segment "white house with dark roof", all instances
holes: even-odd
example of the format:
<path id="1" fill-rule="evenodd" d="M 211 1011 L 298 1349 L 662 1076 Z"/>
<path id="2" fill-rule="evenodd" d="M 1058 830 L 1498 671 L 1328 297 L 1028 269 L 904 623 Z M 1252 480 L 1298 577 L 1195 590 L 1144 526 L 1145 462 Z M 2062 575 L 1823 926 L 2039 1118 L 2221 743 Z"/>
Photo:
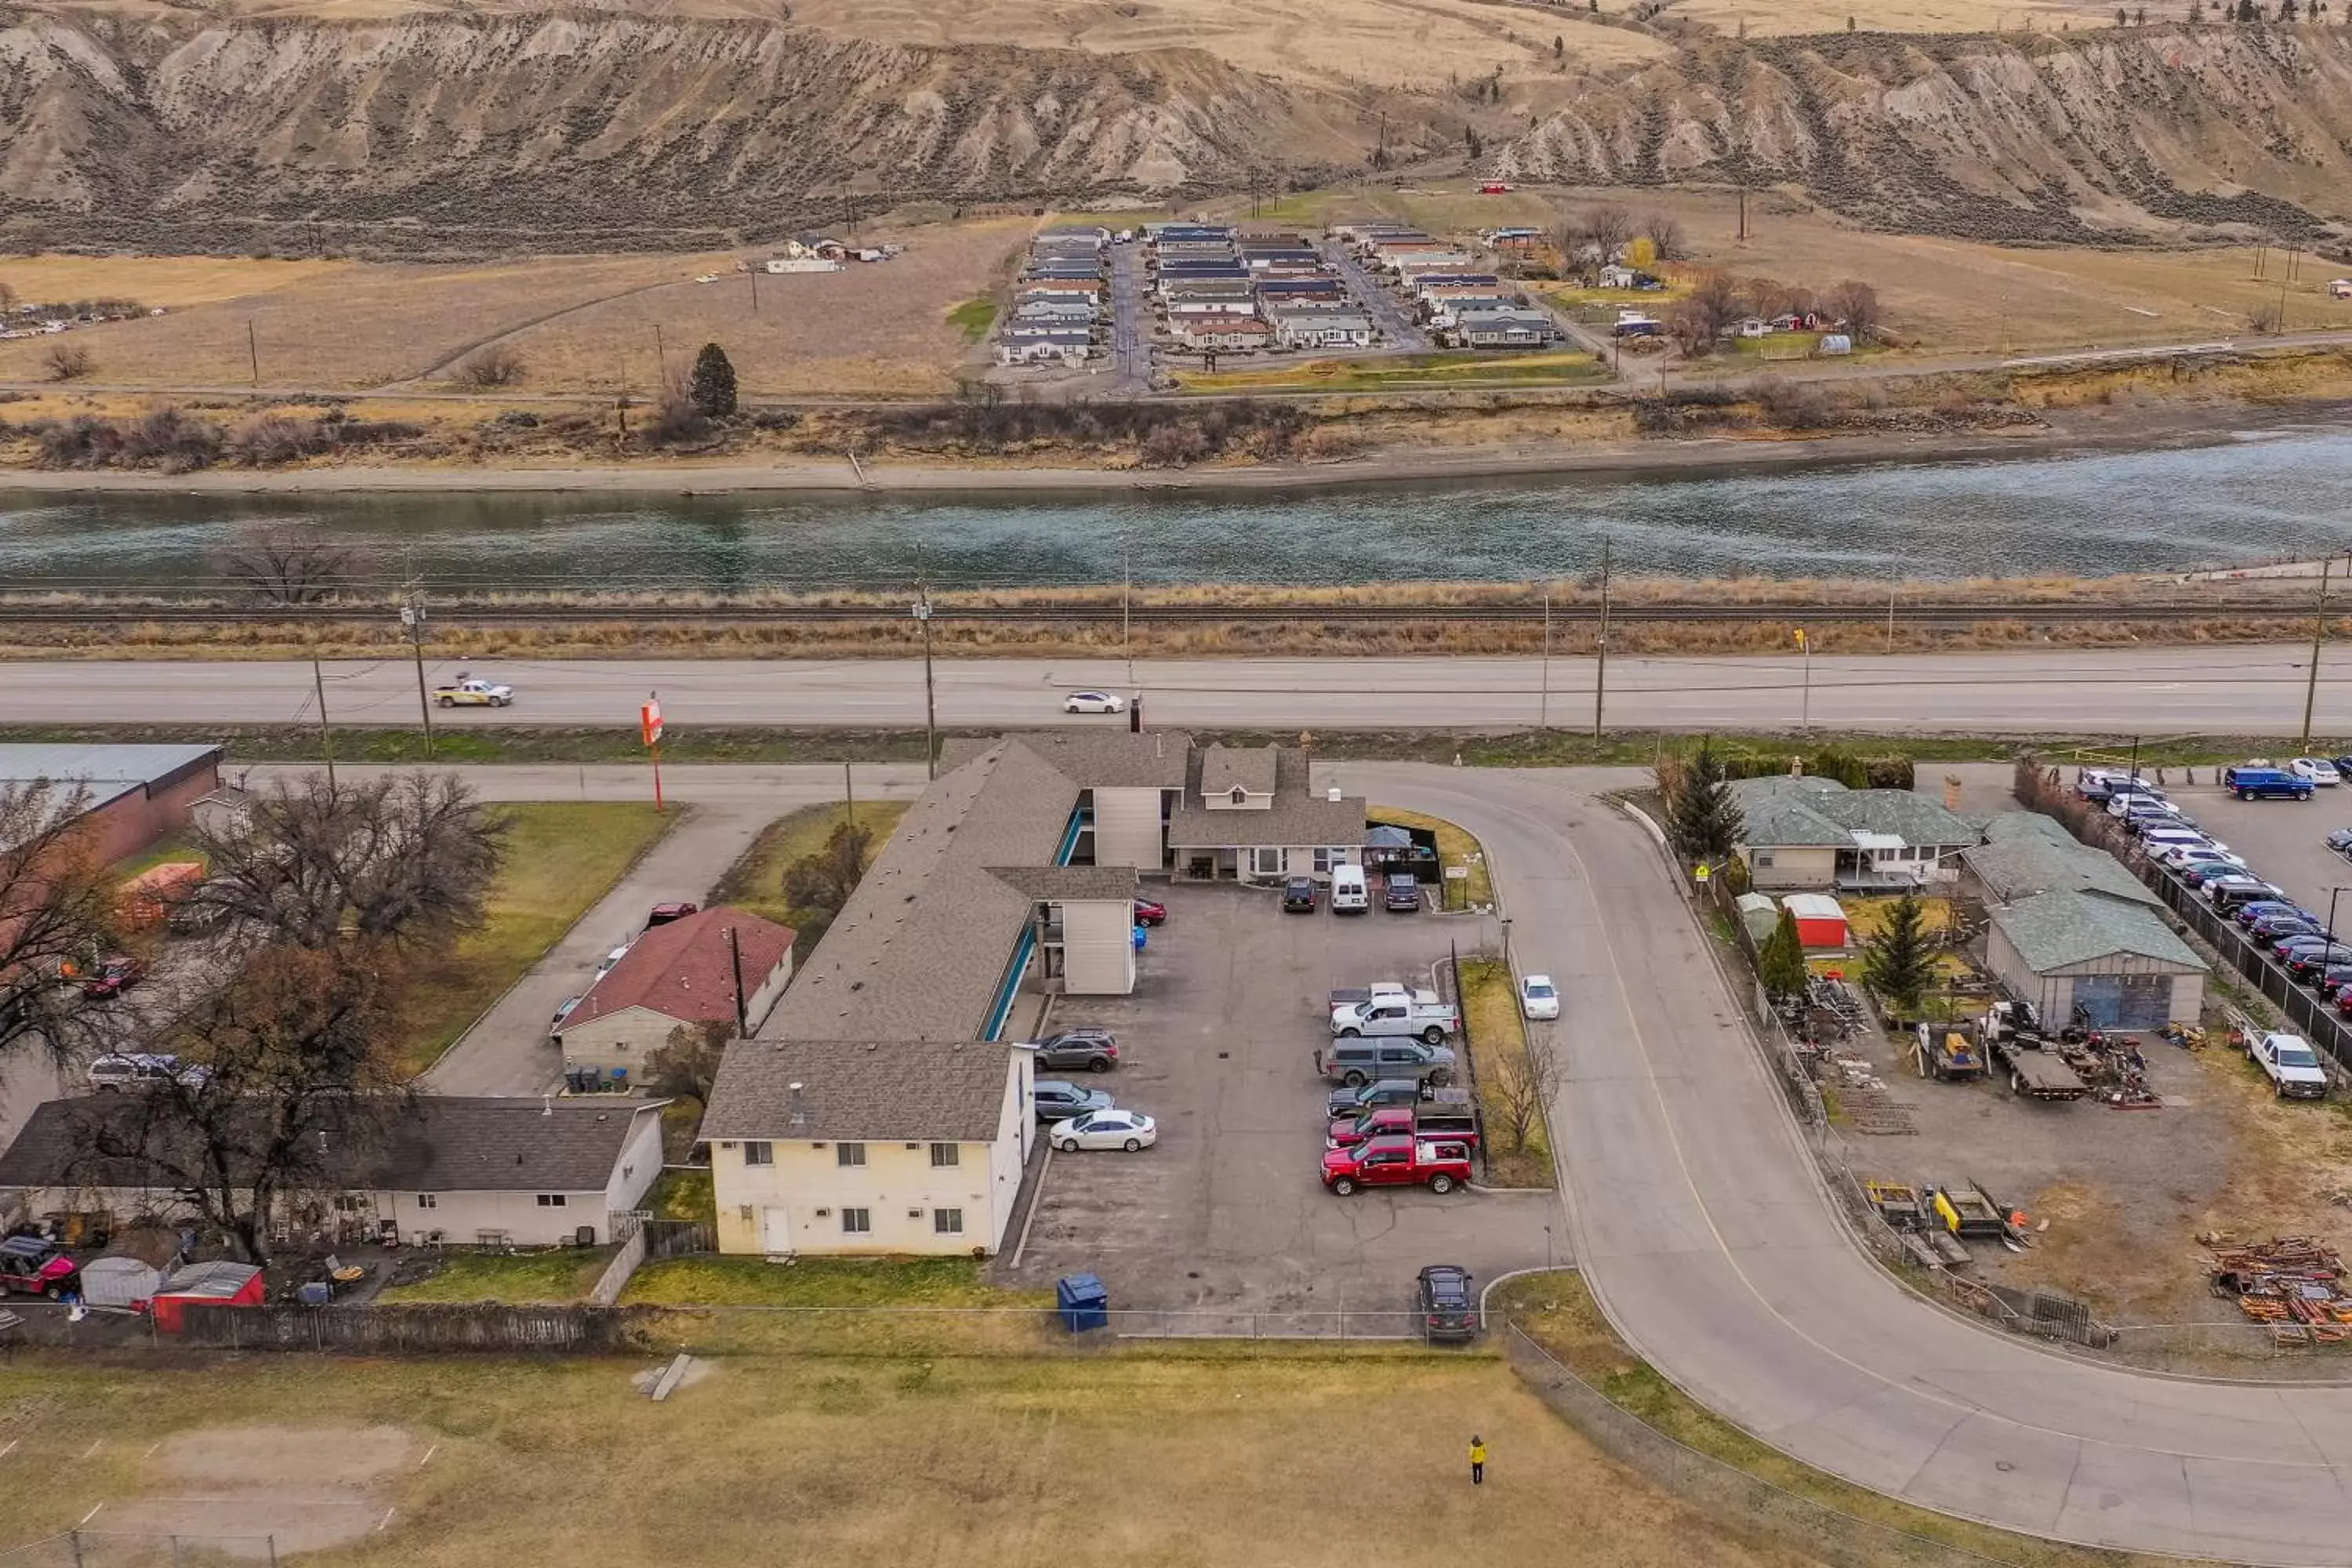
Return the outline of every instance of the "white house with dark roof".
<path id="1" fill-rule="evenodd" d="M 1361 863 L 1365 834 L 1366 803 L 1333 789 L 1318 794 L 1308 784 L 1309 760 L 1305 751 L 1271 745 L 1246 749 L 1214 744 L 1195 752 L 1183 795 L 1171 812 L 1168 830 L 1172 875 L 1179 879 L 1270 882 L 1302 874 L 1327 882 L 1333 866 Z"/>

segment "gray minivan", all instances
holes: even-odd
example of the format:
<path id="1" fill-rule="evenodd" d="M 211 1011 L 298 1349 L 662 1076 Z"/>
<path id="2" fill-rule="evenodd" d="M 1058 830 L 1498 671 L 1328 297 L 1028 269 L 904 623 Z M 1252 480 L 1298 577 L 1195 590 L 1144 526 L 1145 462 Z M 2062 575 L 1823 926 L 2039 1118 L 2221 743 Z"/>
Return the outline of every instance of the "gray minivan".
<path id="1" fill-rule="evenodd" d="M 1427 1045 L 1412 1039 L 1390 1038 L 1338 1038 L 1316 1053 L 1316 1069 L 1326 1080 L 1351 1086 L 1381 1079 L 1412 1079 L 1442 1086 L 1451 1079 L 1456 1063 L 1455 1054 L 1449 1047 Z"/>

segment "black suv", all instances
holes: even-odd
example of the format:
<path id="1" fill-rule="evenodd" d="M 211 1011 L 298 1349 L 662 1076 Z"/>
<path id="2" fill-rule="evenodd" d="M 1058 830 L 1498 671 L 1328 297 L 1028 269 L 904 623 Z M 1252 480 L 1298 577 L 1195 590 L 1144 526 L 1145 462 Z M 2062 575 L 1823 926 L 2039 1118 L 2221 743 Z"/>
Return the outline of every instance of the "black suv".
<path id="1" fill-rule="evenodd" d="M 1398 872 L 1389 875 L 1385 880 L 1383 908 L 1391 912 L 1418 912 L 1422 907 L 1421 890 L 1416 878 L 1412 874 Z"/>
<path id="2" fill-rule="evenodd" d="M 1119 1053 L 1114 1035 L 1099 1027 L 1081 1027 L 1064 1031 L 1036 1044 L 1036 1067 L 1042 1070 L 1080 1070 L 1106 1073 L 1118 1064 Z"/>
<path id="3" fill-rule="evenodd" d="M 1456 1265 L 1433 1265 L 1423 1268 L 1417 1277 L 1417 1300 L 1425 1339 L 1465 1342 L 1474 1340 L 1479 1328 L 1479 1312 L 1472 1292 L 1473 1276 Z"/>
<path id="4" fill-rule="evenodd" d="M 1315 912 L 1318 900 L 1318 889 L 1310 877 L 1294 877 L 1286 879 L 1284 885 L 1281 902 L 1281 909 L 1286 912 Z"/>

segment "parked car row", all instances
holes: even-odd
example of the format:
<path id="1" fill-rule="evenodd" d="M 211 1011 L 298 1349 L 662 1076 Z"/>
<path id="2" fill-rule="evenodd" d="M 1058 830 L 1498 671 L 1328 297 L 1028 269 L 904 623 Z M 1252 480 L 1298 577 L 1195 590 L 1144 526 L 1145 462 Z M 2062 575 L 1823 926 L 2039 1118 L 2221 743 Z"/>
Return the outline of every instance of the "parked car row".
<path id="1" fill-rule="evenodd" d="M 1343 1196 L 1370 1186 L 1425 1185 L 1440 1194 L 1472 1179 L 1472 1155 L 1480 1140 L 1479 1118 L 1469 1092 L 1453 1086 L 1459 1064 L 1445 1037 L 1460 1029 L 1459 1009 L 1428 990 L 1379 981 L 1366 987 L 1334 990 L 1328 997 L 1330 1038 L 1313 1058 L 1319 1077 L 1339 1086 L 1328 1094 L 1320 1175 L 1326 1188 Z"/>

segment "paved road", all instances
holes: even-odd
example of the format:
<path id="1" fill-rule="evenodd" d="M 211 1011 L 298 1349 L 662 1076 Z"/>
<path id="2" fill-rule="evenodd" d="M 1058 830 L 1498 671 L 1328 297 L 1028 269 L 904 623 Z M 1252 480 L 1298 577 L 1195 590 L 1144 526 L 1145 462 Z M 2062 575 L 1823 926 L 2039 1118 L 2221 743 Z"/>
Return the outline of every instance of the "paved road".
<path id="1" fill-rule="evenodd" d="M 706 900 L 712 886 L 768 823 L 802 806 L 841 799 L 843 777 L 837 766 L 716 768 L 665 768 L 665 794 L 682 806 L 681 820 L 541 961 L 462 1037 L 423 1081 L 428 1091 L 446 1094 L 521 1095 L 541 1093 L 558 1083 L 561 1056 L 547 1037 L 550 1020 L 563 999 L 585 993 L 605 954 L 642 931 L 645 911 L 654 903 L 674 900 Z M 648 794 L 648 774 L 642 768 L 517 766 L 456 769 L 486 798 L 497 800 L 642 799 Z M 862 798 L 905 797 L 920 790 L 922 769 L 888 763 L 861 769 L 855 782 Z M 303 770 L 264 766 L 252 772 L 256 784 Z M 352 767 L 354 777 L 383 770 Z"/>
<path id="2" fill-rule="evenodd" d="M 2308 650 L 2294 646 L 2179 647 L 2111 651 L 1990 653 L 1813 658 L 1807 697 L 1804 661 L 1792 656 L 1611 660 L 1606 719 L 1612 727 L 1795 729 L 1807 713 L 1817 727 L 1930 731 L 2296 733 L 2301 721 Z M 1538 658 L 1456 658 L 1139 660 L 1094 659 L 939 660 L 939 721 L 971 728 L 1063 722 L 1060 698 L 1073 689 L 1141 689 L 1156 723 L 1276 729 L 1432 727 L 1585 729 L 1593 716 L 1592 666 L 1588 659 Z M 472 661 L 471 668 L 518 686 L 516 707 L 436 713 L 451 728 L 504 724 L 633 725 L 646 692 L 657 689 L 671 724 L 920 725 L 924 713 L 919 660 Z M 0 690 L 0 723 L 316 721 L 307 662 L 9 662 Z M 330 663 L 327 706 L 339 724 L 415 724 L 416 678 L 406 661 Z M 2321 733 L 2352 733 L 2352 654 L 2324 658 L 2316 722 Z M 429 679 L 457 675 L 456 660 L 428 664 Z"/>
<path id="3" fill-rule="evenodd" d="M 1149 392 L 1150 374 L 1150 321 L 1144 300 L 1140 244 L 1132 244 L 1111 247 L 1109 256 L 1109 292 L 1112 315 L 1111 336 L 1112 375 L 1107 395 L 1116 398 L 1133 398 Z"/>
<path id="4" fill-rule="evenodd" d="M 1656 854 L 1637 827 L 1592 797 L 1609 781 L 1588 773 L 1499 773 L 1364 763 L 1334 765 L 1334 777 L 1388 803 L 1446 814 L 1480 834 L 1494 858 L 1521 970 L 1549 970 L 1567 1000 L 1565 1081 L 1553 1111 L 1577 1254 L 1621 1332 L 1675 1383 L 1759 1436 L 1813 1465 L 1916 1504 L 2028 1532 L 2116 1548 L 2277 1564 L 2343 1563 L 2352 1505 L 2352 1390 L 2198 1384 L 2091 1365 L 1973 1327 L 1916 1299 L 1863 1258 L 1833 1216 L 1791 1119 L 1748 1039 Z"/>
<path id="5" fill-rule="evenodd" d="M 1384 337 L 1387 349 L 1402 353 L 1424 353 L 1432 347 L 1427 334 L 1414 321 L 1401 294 L 1384 286 L 1343 243 L 1319 238 L 1316 246 L 1335 268 L 1360 305 L 1369 311 Z"/>

